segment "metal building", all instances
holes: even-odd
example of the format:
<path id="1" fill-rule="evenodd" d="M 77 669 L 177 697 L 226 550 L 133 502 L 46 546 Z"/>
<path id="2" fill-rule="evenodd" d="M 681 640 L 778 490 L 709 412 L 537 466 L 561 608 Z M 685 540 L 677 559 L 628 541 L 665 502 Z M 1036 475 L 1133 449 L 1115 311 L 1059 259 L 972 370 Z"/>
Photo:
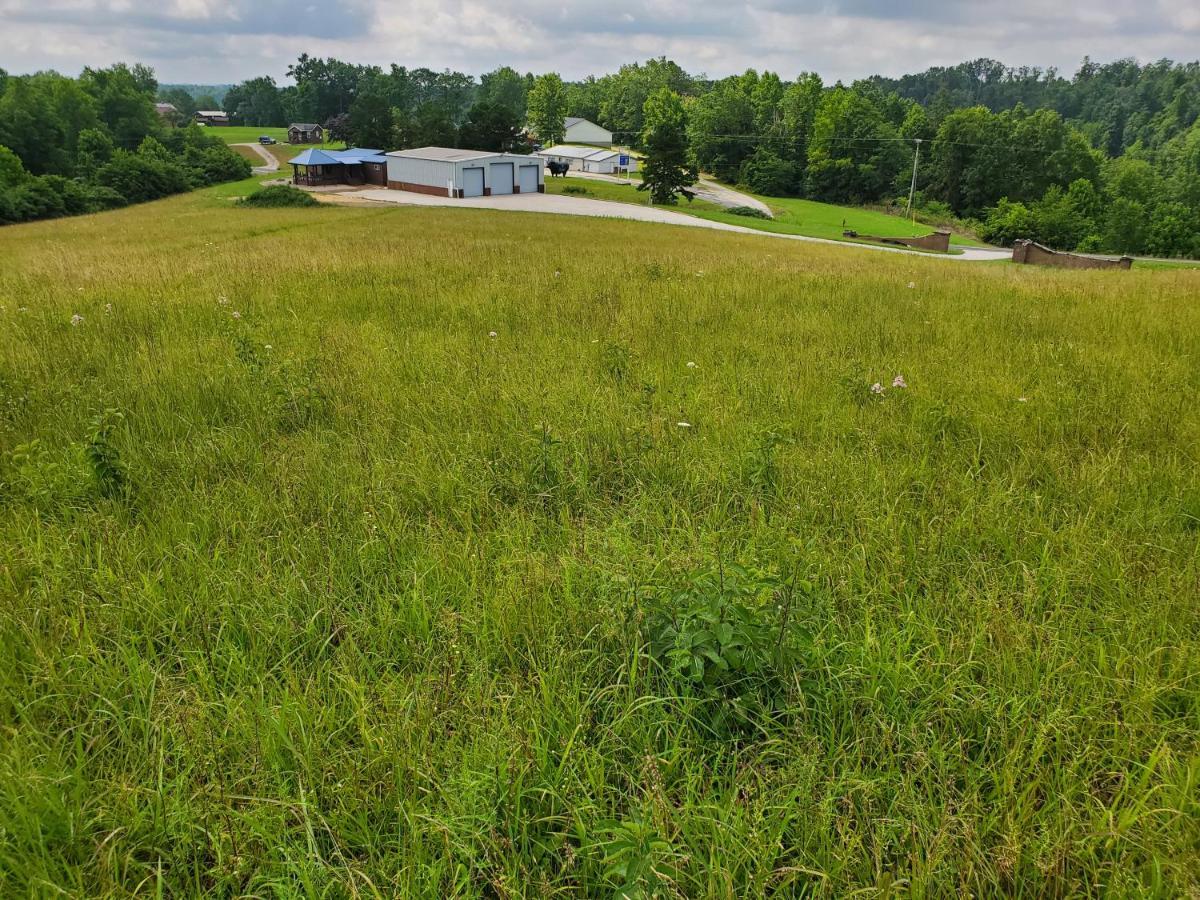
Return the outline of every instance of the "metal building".
<path id="1" fill-rule="evenodd" d="M 544 192 L 543 162 L 536 157 L 518 154 L 437 147 L 425 147 L 387 152 L 387 186 L 393 189 L 460 198 L 465 197 Z"/>
<path id="2" fill-rule="evenodd" d="M 557 145 L 537 151 L 536 155 L 547 162 L 566 163 L 571 170 L 603 174 L 613 174 L 624 168 L 636 171 L 636 161 L 627 155 L 615 150 L 567 145 Z"/>

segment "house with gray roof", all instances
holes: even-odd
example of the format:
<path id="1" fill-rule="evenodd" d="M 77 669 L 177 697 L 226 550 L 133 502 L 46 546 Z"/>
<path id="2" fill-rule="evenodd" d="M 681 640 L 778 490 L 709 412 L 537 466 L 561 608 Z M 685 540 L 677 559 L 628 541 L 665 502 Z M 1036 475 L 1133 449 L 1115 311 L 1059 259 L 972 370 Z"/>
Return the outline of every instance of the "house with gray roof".
<path id="1" fill-rule="evenodd" d="M 288 142 L 292 144 L 311 144 L 324 142 L 324 131 L 321 125 L 314 123 L 293 123 L 288 126 Z"/>

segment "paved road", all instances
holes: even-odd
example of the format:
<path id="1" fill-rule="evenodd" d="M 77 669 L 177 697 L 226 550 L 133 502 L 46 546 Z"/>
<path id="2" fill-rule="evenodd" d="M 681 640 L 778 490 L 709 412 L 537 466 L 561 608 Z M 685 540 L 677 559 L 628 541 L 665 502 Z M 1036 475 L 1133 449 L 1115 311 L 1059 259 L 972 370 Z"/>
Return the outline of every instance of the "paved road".
<path id="1" fill-rule="evenodd" d="M 249 147 L 255 150 L 261 158 L 265 161 L 265 165 L 252 167 L 255 174 L 266 174 L 280 170 L 280 166 L 278 161 L 274 155 L 270 153 L 267 149 L 258 143 L 240 143 L 230 145 L 233 146 Z"/>
<path id="2" fill-rule="evenodd" d="M 489 209 L 626 219 L 709 229 L 763 237 L 855 248 L 879 252 L 900 253 L 938 259 L 965 261 L 990 261 L 1011 258 L 1010 251 L 987 248 L 962 248 L 963 253 L 955 255 L 920 253 L 893 247 L 853 243 L 798 235 L 769 232 L 707 220 L 662 208 L 551 194 L 520 194 L 456 199 L 387 189 L 368 189 L 337 194 L 337 202 L 361 200 L 405 205 L 432 206 L 474 209 Z"/>

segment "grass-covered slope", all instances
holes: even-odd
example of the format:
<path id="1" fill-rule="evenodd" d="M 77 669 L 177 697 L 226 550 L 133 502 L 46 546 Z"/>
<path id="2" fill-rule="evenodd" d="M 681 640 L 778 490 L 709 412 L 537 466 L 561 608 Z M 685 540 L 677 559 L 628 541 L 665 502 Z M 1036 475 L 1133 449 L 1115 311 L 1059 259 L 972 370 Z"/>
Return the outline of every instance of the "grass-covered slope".
<path id="1" fill-rule="evenodd" d="M 733 214 L 719 204 L 701 199 L 689 202 L 681 199 L 671 209 L 703 218 L 775 233 L 797 234 L 828 239 L 854 241 L 843 237 L 844 230 L 853 230 L 865 235 L 884 237 L 911 237 L 929 234 L 934 228 L 875 210 L 837 205 L 802 199 L 759 196 L 759 200 L 770 206 L 774 217 L 770 219 L 757 219 Z M 572 193 L 581 190 L 598 199 L 644 204 L 648 202 L 648 193 L 637 190 L 636 183 L 626 183 L 574 176 L 562 178 L 548 177 L 544 180 L 548 193 Z M 953 245 L 980 246 L 982 242 L 955 234 L 950 240 Z"/>
<path id="2" fill-rule="evenodd" d="M 987 267 L 634 223 L 435 209 L 250 210 L 192 195 L 103 216 L 5 229 L 0 239 L 0 887 L 3 895 L 550 896 L 754 896 L 1187 895 L 1200 889 L 1198 613 L 1200 281 L 1194 272 L 1069 272 Z"/>

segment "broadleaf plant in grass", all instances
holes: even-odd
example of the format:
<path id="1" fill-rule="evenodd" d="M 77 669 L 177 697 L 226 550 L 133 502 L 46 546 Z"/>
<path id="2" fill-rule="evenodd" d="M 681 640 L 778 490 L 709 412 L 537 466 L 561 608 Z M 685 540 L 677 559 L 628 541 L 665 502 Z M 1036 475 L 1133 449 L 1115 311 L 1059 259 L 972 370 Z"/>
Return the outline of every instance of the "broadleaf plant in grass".
<path id="1" fill-rule="evenodd" d="M 735 564 L 695 572 L 682 588 L 651 601 L 647 619 L 649 652 L 659 667 L 666 687 L 678 696 L 699 701 L 698 721 L 714 734 L 722 736 L 762 729 L 765 722 L 786 709 L 788 681 L 797 669 L 808 635 L 794 624 L 793 608 L 796 592 L 810 593 L 811 582 L 785 579 Z"/>

